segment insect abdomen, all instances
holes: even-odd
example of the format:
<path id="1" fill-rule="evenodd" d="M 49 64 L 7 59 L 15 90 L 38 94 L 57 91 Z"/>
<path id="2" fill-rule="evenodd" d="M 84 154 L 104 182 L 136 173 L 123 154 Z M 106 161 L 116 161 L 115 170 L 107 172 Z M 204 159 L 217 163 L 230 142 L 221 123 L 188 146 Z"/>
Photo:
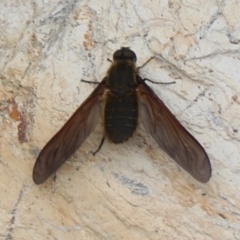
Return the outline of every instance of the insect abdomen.
<path id="1" fill-rule="evenodd" d="M 114 96 L 110 92 L 107 98 L 105 109 L 105 128 L 106 134 L 111 142 L 115 143 L 121 143 L 125 141 L 132 136 L 137 126 L 138 112 L 138 108 L 137 97 L 135 91 L 133 93 L 119 97 L 120 96 Z"/>

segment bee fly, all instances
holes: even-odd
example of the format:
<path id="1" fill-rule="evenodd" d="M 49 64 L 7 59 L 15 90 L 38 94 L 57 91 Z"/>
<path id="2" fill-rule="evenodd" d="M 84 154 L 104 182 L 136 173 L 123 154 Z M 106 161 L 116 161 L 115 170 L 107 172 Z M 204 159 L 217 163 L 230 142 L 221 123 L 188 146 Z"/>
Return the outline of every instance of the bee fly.
<path id="1" fill-rule="evenodd" d="M 37 184 L 41 184 L 65 162 L 81 145 L 85 140 L 94 130 L 102 115 L 102 109 L 104 109 L 104 122 L 105 134 L 112 143 L 122 143 L 132 136 L 137 127 L 138 117 L 146 130 L 166 153 L 197 180 L 204 183 L 210 179 L 211 175 L 211 165 L 208 157 L 204 149 L 197 141 L 181 124 L 159 98 L 155 94 L 152 90 L 139 75 L 138 70 L 135 64 L 137 59 L 136 54 L 128 48 L 123 47 L 113 54 L 113 62 L 107 73 L 106 77 L 101 81 L 95 89 L 70 118 L 60 130 L 45 146 L 40 153 L 35 163 L 33 170 L 33 181 Z"/>

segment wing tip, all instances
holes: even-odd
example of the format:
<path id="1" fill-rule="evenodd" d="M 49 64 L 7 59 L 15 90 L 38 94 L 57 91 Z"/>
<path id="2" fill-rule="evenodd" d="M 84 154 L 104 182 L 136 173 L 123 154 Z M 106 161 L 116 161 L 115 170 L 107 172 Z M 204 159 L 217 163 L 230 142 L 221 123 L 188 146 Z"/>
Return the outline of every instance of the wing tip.
<path id="1" fill-rule="evenodd" d="M 44 183 L 44 182 L 46 179 L 46 177 L 40 176 L 35 176 L 37 175 L 33 173 L 32 180 L 33 178 L 33 182 L 37 185 L 41 185 L 40 184 Z"/>
<path id="2" fill-rule="evenodd" d="M 198 174 L 193 175 L 191 174 L 195 179 L 202 183 L 207 183 L 210 179 L 212 175 L 212 170 L 210 165 L 210 168 L 206 169 L 204 169 L 200 172 L 196 173 Z"/>
<path id="3" fill-rule="evenodd" d="M 34 167 L 32 176 L 33 182 L 37 185 L 44 183 L 44 181 L 52 174 L 47 173 L 49 174 L 44 173 L 44 174 L 40 172 L 36 165 Z"/>

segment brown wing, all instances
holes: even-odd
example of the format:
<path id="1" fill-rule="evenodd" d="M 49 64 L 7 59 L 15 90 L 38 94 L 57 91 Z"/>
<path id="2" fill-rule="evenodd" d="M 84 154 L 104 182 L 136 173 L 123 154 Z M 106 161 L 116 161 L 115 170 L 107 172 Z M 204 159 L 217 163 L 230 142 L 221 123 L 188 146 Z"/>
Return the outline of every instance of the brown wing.
<path id="1" fill-rule="evenodd" d="M 139 115 L 142 122 L 145 128 L 155 140 L 162 149 L 171 157 L 184 169 L 188 172 L 197 180 L 201 182 L 206 182 L 210 179 L 211 175 L 211 165 L 208 157 L 204 149 L 197 141 L 181 124 L 169 110 L 164 104 L 155 94 L 150 87 L 146 85 L 142 80 L 138 87 L 139 103 Z"/>
<path id="2" fill-rule="evenodd" d="M 35 163 L 33 170 L 33 181 L 37 184 L 41 184 L 67 160 L 81 145 L 84 141 L 91 133 L 95 128 L 98 122 L 101 115 L 101 111 L 103 100 L 103 95 L 105 91 L 105 83 L 103 80 L 86 100 L 82 104 L 71 117 L 55 136 L 47 143 L 40 153 Z"/>

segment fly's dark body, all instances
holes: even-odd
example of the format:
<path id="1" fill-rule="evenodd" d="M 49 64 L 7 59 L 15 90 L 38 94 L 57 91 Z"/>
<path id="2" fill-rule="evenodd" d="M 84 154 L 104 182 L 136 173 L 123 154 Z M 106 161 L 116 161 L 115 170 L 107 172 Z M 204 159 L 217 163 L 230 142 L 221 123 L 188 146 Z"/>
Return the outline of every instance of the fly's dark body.
<path id="1" fill-rule="evenodd" d="M 93 131 L 102 115 L 104 115 L 104 121 L 105 133 L 110 141 L 117 143 L 122 143 L 132 136 L 137 126 L 138 119 L 141 121 L 146 130 L 164 151 L 195 179 L 201 182 L 207 182 L 211 176 L 211 165 L 208 157 L 204 149 L 198 142 L 181 124 L 165 105 L 139 75 L 135 63 L 137 59 L 135 53 L 128 48 L 123 47 L 115 52 L 113 56 L 113 62 L 107 73 L 107 75 L 98 85 L 95 89 L 51 140 L 47 143 L 40 153 L 35 163 L 33 170 L 33 179 L 36 184 L 41 184 L 67 160 L 81 145 Z M 101 110 L 104 109 L 104 114 Z"/>
<path id="2" fill-rule="evenodd" d="M 132 136 L 137 127 L 138 115 L 138 103 L 136 91 L 136 87 L 138 86 L 137 79 L 137 70 L 131 62 L 123 60 L 118 60 L 116 64 L 113 64 L 108 73 L 106 80 L 106 86 L 109 90 L 107 93 L 106 100 L 104 120 L 105 132 L 110 141 L 114 143 L 121 143 L 125 141 Z"/>

